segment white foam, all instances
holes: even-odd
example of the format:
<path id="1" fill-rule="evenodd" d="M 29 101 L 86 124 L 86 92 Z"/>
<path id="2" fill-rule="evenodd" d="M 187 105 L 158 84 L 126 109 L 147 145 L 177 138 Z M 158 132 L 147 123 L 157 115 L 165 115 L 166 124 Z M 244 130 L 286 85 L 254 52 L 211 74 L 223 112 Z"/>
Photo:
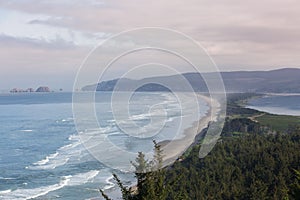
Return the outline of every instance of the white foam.
<path id="1" fill-rule="evenodd" d="M 92 181 L 99 173 L 99 171 L 95 170 L 94 170 L 84 173 L 77 174 L 73 176 L 70 177 L 70 181 L 68 182 L 68 186 L 72 186 L 81 185 Z"/>
<path id="2" fill-rule="evenodd" d="M 2 194 L 6 194 L 11 192 L 10 188 L 9 190 L 6 190 L 0 191 L 0 196 Z"/>
<path id="3" fill-rule="evenodd" d="M 26 189 L 18 189 L 4 194 L 0 194 L 1 199 L 4 200 L 13 200 L 11 199 L 18 200 L 20 199 L 25 200 L 23 199 L 27 200 L 35 198 L 48 194 L 49 192 L 57 190 L 62 188 L 68 184 L 69 180 L 64 178 L 57 184 L 52 185 L 48 186 L 38 187 L 40 188 Z"/>
<path id="4" fill-rule="evenodd" d="M 43 196 L 53 191 L 58 190 L 66 186 L 75 186 L 84 184 L 93 181 L 93 180 L 99 173 L 99 171 L 95 170 L 94 170 L 87 172 L 74 175 L 63 176 L 60 181 L 59 183 L 53 185 L 38 187 L 40 188 L 26 189 L 8 190 L 0 191 L 0 196 L 2 200 L 13 200 L 11 199 L 17 200 L 21 199 L 23 200 L 27 200 Z"/>
<path id="5" fill-rule="evenodd" d="M 47 155 L 46 158 L 37 162 L 33 163 L 35 165 L 44 165 L 49 162 L 49 158 Z"/>
<path id="6" fill-rule="evenodd" d="M 11 177 L 6 178 L 4 177 L 0 177 L 0 179 L 5 180 L 14 180 L 16 178 L 9 178 Z"/>
<path id="7" fill-rule="evenodd" d="M 73 143 L 65 145 L 60 148 L 54 153 L 47 156 L 43 159 L 34 163 L 30 166 L 29 166 L 25 168 L 33 170 L 48 169 L 54 169 L 60 166 L 64 165 L 72 158 L 79 157 L 82 151 L 84 151 L 83 145 L 82 147 L 81 144 L 80 139 L 77 135 L 73 135 L 69 137 L 69 140 L 73 141 Z"/>
<path id="8" fill-rule="evenodd" d="M 68 137 L 68 140 L 72 140 L 70 141 L 75 140 L 79 140 L 79 138 L 80 140 L 79 135 L 73 135 L 75 134 L 71 135 Z"/>
<path id="9" fill-rule="evenodd" d="M 111 169 L 108 168 L 102 169 L 99 174 L 94 180 L 94 182 L 102 184 L 101 185 L 100 187 L 104 190 L 108 190 L 114 187 L 115 187 L 115 183 L 113 181 L 113 177 Z"/>
<path id="10" fill-rule="evenodd" d="M 65 118 L 67 119 L 62 119 L 61 122 L 71 122 L 75 119 L 71 118 Z"/>
<path id="11" fill-rule="evenodd" d="M 27 129 L 23 130 L 19 130 L 22 132 L 30 132 L 34 131 L 30 129 Z"/>
<path id="12" fill-rule="evenodd" d="M 26 167 L 26 169 L 36 170 L 39 169 L 54 169 L 58 167 L 66 164 L 69 160 L 69 158 L 63 158 L 65 159 L 60 159 L 54 160 L 50 162 L 50 159 L 49 162 L 43 165 L 39 165 L 31 166 Z"/>
<path id="13" fill-rule="evenodd" d="M 53 154 L 51 154 L 48 156 L 46 156 L 46 158 L 35 163 L 33 164 L 36 165 L 43 165 L 47 164 L 50 160 L 50 159 L 54 159 L 57 155 L 58 156 L 59 153 L 57 152 Z"/>
<path id="14" fill-rule="evenodd" d="M 147 113 L 143 114 L 139 114 L 130 116 L 129 120 L 142 120 L 147 119 L 152 115 L 150 113 Z"/>
<path id="15" fill-rule="evenodd" d="M 66 118 L 65 119 L 61 119 L 54 121 L 57 123 L 59 123 L 64 122 L 62 123 L 69 122 L 73 122 L 74 120 L 74 118 Z"/>
<path id="16" fill-rule="evenodd" d="M 111 181 L 113 180 L 113 176 L 109 176 L 111 177 L 108 177 L 105 181 L 107 185 L 102 189 L 107 190 L 112 188 L 116 185 Z"/>
<path id="17" fill-rule="evenodd" d="M 171 122 L 178 118 L 182 117 L 180 116 L 172 116 L 174 117 L 170 117 L 165 121 L 167 122 Z"/>

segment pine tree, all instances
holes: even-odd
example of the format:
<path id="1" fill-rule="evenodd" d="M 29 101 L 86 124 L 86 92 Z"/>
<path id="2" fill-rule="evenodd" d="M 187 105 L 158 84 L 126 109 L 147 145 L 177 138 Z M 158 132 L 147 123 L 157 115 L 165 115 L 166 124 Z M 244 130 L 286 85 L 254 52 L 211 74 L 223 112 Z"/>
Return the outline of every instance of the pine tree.
<path id="1" fill-rule="evenodd" d="M 294 170 L 296 176 L 296 180 L 295 181 L 292 185 L 291 190 L 292 188 L 291 195 L 292 197 L 297 200 L 300 200 L 300 171 Z"/>
<path id="2" fill-rule="evenodd" d="M 105 200 L 113 200 L 111 199 L 105 194 L 103 190 L 99 189 L 100 192 L 102 196 Z"/>
<path id="3" fill-rule="evenodd" d="M 156 141 L 153 141 L 154 145 L 154 153 L 153 160 L 149 161 L 145 159 L 145 155 L 141 152 L 139 152 L 135 162 L 131 162 L 135 169 L 135 176 L 137 179 L 137 191 L 134 193 L 128 188 L 123 185 L 123 184 L 116 174 L 113 174 L 114 178 L 122 193 L 122 199 L 125 200 L 165 200 L 167 197 L 168 191 L 167 193 L 167 188 L 165 185 L 165 170 L 161 167 L 163 167 L 163 152 L 159 144 L 156 143 Z M 101 189 L 100 191 L 101 195 L 107 200 L 111 200 Z"/>

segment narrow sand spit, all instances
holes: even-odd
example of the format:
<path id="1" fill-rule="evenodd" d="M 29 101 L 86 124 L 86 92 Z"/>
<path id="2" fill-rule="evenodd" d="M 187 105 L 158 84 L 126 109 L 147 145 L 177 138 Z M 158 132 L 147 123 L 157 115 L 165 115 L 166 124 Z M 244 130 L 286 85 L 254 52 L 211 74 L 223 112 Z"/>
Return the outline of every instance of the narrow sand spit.
<path id="1" fill-rule="evenodd" d="M 191 146 L 194 141 L 196 136 L 204 129 L 208 126 L 209 122 L 214 121 L 216 121 L 217 117 L 217 115 L 220 109 L 220 105 L 218 101 L 216 100 L 203 95 L 198 94 L 198 97 L 204 99 L 210 108 L 209 109 L 206 114 L 206 116 L 202 117 L 199 121 L 195 121 L 191 127 L 184 130 L 184 137 L 180 139 L 169 141 L 163 141 L 159 143 L 162 147 L 162 148 L 164 155 L 164 161 L 163 165 L 166 166 L 172 163 L 176 160 Z"/>

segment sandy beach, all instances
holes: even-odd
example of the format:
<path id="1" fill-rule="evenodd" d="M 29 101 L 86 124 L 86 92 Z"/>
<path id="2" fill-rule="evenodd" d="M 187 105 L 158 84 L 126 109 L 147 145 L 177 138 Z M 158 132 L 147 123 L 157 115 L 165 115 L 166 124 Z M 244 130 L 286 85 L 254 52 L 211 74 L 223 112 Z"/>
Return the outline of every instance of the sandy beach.
<path id="1" fill-rule="evenodd" d="M 208 127 L 209 122 L 217 120 L 216 119 L 217 113 L 218 113 L 220 109 L 220 105 L 218 101 L 209 97 L 199 94 L 197 94 L 199 98 L 203 99 L 208 104 L 209 108 L 209 109 L 204 117 L 202 117 L 199 121 L 195 121 L 191 127 L 184 130 L 184 137 L 180 139 L 169 141 L 163 141 L 159 143 L 162 147 L 162 149 L 164 153 L 164 157 L 163 166 L 166 166 L 171 164 L 175 161 L 192 145 L 195 140 L 196 136 L 204 129 Z"/>

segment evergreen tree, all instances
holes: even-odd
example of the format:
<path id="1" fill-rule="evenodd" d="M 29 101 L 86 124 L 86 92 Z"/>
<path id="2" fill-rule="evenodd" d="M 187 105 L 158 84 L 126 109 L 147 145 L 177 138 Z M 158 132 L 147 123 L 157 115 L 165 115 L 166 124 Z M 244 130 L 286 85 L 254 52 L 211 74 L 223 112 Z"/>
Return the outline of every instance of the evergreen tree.
<path id="1" fill-rule="evenodd" d="M 233 200 L 243 199 L 247 200 L 254 199 L 291 200 L 300 198 L 300 132 L 297 128 L 294 132 L 287 134 L 266 135 L 262 134 L 242 134 L 237 137 L 229 137 L 223 136 L 222 142 L 218 143 L 210 153 L 203 159 L 199 159 L 198 154 L 200 146 L 198 145 L 194 146 L 184 158 L 181 162 L 177 161 L 166 169 L 162 168 L 163 156 L 160 146 L 154 142 L 154 155 L 151 161 L 146 160 L 144 154 L 140 152 L 133 164 L 136 168 L 137 188 L 136 193 L 128 192 L 129 190 L 115 177 L 122 192 L 123 199 L 138 200 L 162 200 L 227 199 Z M 106 196 L 102 195 L 107 200 L 111 200 Z"/>
<path id="2" fill-rule="evenodd" d="M 296 178 L 296 179 L 292 185 L 291 188 L 291 195 L 294 199 L 299 200 L 300 200 L 300 171 L 294 170 Z"/>
<path id="3" fill-rule="evenodd" d="M 131 162 L 135 169 L 135 176 L 137 180 L 137 190 L 134 194 L 129 188 L 125 187 L 116 174 L 113 174 L 114 178 L 122 193 L 122 199 L 127 200 L 165 200 L 167 197 L 168 191 L 167 193 L 167 188 L 165 185 L 165 170 L 162 168 L 163 164 L 163 153 L 159 144 L 156 143 L 156 141 L 153 141 L 154 145 L 154 153 L 153 160 L 149 161 L 145 159 L 145 155 L 141 152 L 139 152 L 135 162 Z M 107 200 L 111 200 L 101 189 L 100 191 L 101 195 Z"/>

